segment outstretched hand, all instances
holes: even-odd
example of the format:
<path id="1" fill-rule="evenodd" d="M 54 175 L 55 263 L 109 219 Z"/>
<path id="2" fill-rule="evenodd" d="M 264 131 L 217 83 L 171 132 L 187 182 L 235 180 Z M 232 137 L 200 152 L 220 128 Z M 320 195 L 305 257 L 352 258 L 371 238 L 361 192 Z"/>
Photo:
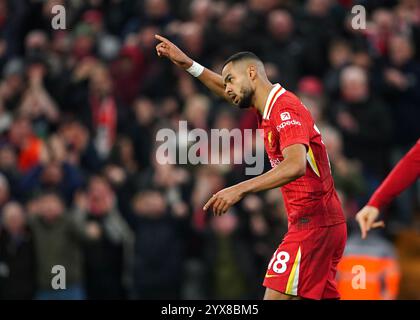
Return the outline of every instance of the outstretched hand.
<path id="1" fill-rule="evenodd" d="M 156 52 L 159 57 L 165 57 L 172 61 L 176 65 L 184 69 L 188 69 L 193 64 L 193 60 L 190 58 L 180 49 L 173 43 L 165 37 L 159 35 L 155 35 L 155 38 L 161 42 L 156 46 Z"/>

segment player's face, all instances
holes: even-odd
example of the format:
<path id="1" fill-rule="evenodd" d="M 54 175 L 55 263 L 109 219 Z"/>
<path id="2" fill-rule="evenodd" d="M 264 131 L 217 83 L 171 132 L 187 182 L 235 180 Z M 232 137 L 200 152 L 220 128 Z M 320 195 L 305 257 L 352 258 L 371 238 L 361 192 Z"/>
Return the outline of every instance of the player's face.
<path id="1" fill-rule="evenodd" d="M 234 64 L 230 62 L 223 68 L 222 72 L 222 76 L 224 83 L 225 87 L 225 91 L 232 101 L 232 103 L 236 105 L 240 108 L 247 108 L 251 106 L 254 92 L 253 91 L 250 80 L 248 76 L 245 68 L 239 64 Z"/>

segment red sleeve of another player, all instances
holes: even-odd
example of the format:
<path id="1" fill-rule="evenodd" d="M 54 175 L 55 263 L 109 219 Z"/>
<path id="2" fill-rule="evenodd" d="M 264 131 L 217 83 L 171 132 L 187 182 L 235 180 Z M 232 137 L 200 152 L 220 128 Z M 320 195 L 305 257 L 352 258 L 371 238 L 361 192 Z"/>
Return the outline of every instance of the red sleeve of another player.
<path id="1" fill-rule="evenodd" d="M 411 148 L 409 152 L 402 158 L 376 191 L 372 196 L 368 203 L 368 205 L 374 206 L 378 208 L 384 207 L 403 191 L 416 181 L 416 180 L 420 175 L 420 141 L 419 139 L 415 146 Z"/>
<path id="2" fill-rule="evenodd" d="M 309 130 L 307 122 L 303 118 L 303 117 L 292 108 L 275 108 L 270 116 L 279 134 L 281 150 L 282 150 L 291 145 L 296 144 L 303 144 L 308 150 L 309 144 Z"/>

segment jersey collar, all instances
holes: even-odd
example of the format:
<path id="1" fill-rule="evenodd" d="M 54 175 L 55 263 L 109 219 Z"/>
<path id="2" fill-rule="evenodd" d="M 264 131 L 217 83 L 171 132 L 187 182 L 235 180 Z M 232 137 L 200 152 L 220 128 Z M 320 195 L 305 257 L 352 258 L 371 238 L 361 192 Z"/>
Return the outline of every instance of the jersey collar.
<path id="1" fill-rule="evenodd" d="M 263 115 L 263 119 L 269 119 L 269 116 L 271 112 L 271 109 L 278 96 L 285 91 L 278 82 L 277 82 L 271 90 L 267 98 L 264 109 Z"/>

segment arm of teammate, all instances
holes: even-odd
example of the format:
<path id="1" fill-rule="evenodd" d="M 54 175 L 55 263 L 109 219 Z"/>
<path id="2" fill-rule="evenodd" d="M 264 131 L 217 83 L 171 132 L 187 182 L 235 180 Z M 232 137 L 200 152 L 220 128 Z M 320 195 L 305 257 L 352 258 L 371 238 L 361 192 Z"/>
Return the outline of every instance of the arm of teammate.
<path id="1" fill-rule="evenodd" d="M 271 189 L 285 185 L 299 178 L 305 174 L 306 168 L 306 147 L 302 144 L 294 144 L 285 148 L 283 151 L 284 160 L 278 165 L 264 174 L 224 189 L 215 194 L 208 200 L 203 209 L 207 210 L 212 207 L 215 215 L 221 215 L 227 212 L 229 208 L 242 199 L 247 194 Z"/>
<path id="2" fill-rule="evenodd" d="M 376 221 L 379 215 L 379 210 L 390 202 L 413 183 L 420 175 L 420 139 L 416 144 L 398 163 L 371 197 L 367 205 L 358 212 L 356 216 L 356 219 L 360 226 L 362 239 L 365 239 L 369 230 L 375 228 L 384 226 L 384 221 Z"/>
<path id="3" fill-rule="evenodd" d="M 159 35 L 155 35 L 155 38 L 161 42 L 156 46 L 157 55 L 160 57 L 166 57 L 176 65 L 181 68 L 185 70 L 191 67 L 194 61 L 189 57 L 180 49 L 176 45 L 166 38 Z M 227 101 L 232 102 L 230 98 L 226 95 L 223 81 L 222 76 L 218 74 L 210 70 L 211 69 L 204 68 L 204 70 L 198 78 L 208 89 L 217 95 L 226 99 Z"/>

